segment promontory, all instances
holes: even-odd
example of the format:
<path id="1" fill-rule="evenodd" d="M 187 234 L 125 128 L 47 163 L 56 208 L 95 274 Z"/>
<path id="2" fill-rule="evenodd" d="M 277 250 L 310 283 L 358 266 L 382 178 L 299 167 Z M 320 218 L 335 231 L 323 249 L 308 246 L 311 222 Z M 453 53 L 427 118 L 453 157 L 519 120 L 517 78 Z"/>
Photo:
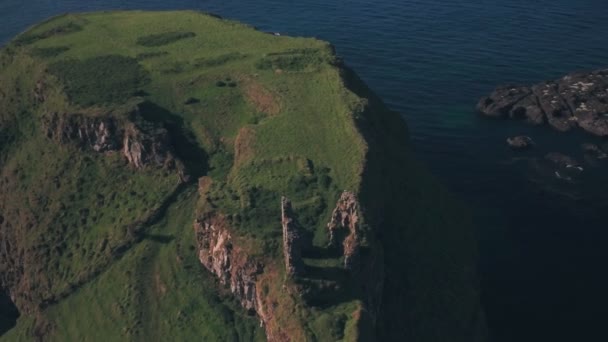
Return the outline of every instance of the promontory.
<path id="1" fill-rule="evenodd" d="M 0 50 L 0 301 L 4 318 L 0 340 L 89 341 L 264 341 L 485 341 L 484 319 L 479 300 L 474 233 L 466 211 L 411 156 L 406 125 L 398 114 L 388 109 L 340 59 L 331 45 L 321 40 L 271 35 L 240 23 L 197 12 L 144 12 L 134 11 L 60 15 L 42 23 L 15 38 Z"/>

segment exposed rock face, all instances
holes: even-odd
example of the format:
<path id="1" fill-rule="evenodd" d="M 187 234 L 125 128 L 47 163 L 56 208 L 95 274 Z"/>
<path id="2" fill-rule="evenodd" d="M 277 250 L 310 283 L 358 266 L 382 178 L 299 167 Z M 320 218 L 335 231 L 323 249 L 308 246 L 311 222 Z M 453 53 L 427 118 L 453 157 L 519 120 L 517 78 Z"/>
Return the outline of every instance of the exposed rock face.
<path id="1" fill-rule="evenodd" d="M 167 131 L 163 129 L 152 131 L 147 131 L 143 130 L 134 123 L 129 123 L 126 128 L 124 134 L 122 151 L 129 163 L 138 169 L 140 169 L 148 165 L 164 166 L 164 164 L 173 160 L 170 150 L 170 146 Z"/>
<path id="2" fill-rule="evenodd" d="M 341 242 L 344 255 L 344 265 L 346 269 L 355 269 L 358 265 L 360 249 L 359 232 L 360 217 L 359 210 L 359 204 L 355 196 L 352 192 L 344 191 L 339 199 L 333 212 L 331 220 L 328 225 L 330 240 L 330 246 L 339 248 Z"/>
<path id="3" fill-rule="evenodd" d="M 90 148 L 98 152 L 105 152 L 119 149 L 121 143 L 119 138 L 122 133 L 118 130 L 116 122 L 114 118 L 110 116 L 102 117 L 88 117 L 80 114 L 68 115 L 61 115 L 57 113 L 53 113 L 45 118 L 45 122 L 48 138 L 56 140 L 62 143 L 73 143 L 82 148 Z"/>
<path id="4" fill-rule="evenodd" d="M 517 137 L 512 137 L 507 139 L 507 142 L 510 147 L 515 150 L 525 150 L 530 148 L 534 146 L 534 142 L 533 141 L 530 137 L 524 136 L 515 136 Z"/>
<path id="5" fill-rule="evenodd" d="M 46 87 L 44 82 L 42 81 L 38 81 L 34 90 L 34 99 L 37 103 L 41 103 L 45 101 L 46 99 L 45 93 L 45 89 Z"/>
<path id="6" fill-rule="evenodd" d="M 295 219 L 290 200 L 285 197 L 281 198 L 281 203 L 283 238 L 283 252 L 284 254 L 286 271 L 289 276 L 297 276 L 303 274 L 304 266 L 302 259 L 302 238 L 299 232 L 299 227 Z"/>
<path id="7" fill-rule="evenodd" d="M 534 124 L 540 124 L 547 122 L 557 130 L 564 131 L 577 127 L 598 136 L 608 136 L 608 69 L 586 73 L 573 73 L 555 81 L 544 82 L 531 87 L 519 86 L 507 86 L 497 88 L 490 96 L 482 98 L 476 108 L 484 115 L 495 117 L 506 117 L 516 119 L 524 119 Z"/>
<path id="8" fill-rule="evenodd" d="M 91 149 L 97 152 L 122 151 L 123 155 L 131 165 L 137 169 L 141 169 L 149 165 L 156 167 L 173 166 L 174 158 L 172 153 L 167 130 L 153 125 L 142 120 L 137 110 L 133 114 L 134 121 L 121 122 L 110 114 L 102 116 L 90 116 L 79 114 L 68 115 L 55 113 L 45 116 L 44 121 L 47 137 L 65 144 L 74 144 L 83 149 Z"/>
<path id="9" fill-rule="evenodd" d="M 264 266 L 259 262 L 251 258 L 233 244 L 231 233 L 224 218 L 219 216 L 208 215 L 195 221 L 194 227 L 198 246 L 199 260 L 208 270 L 218 278 L 221 284 L 229 287 L 231 291 L 245 309 L 257 313 L 263 318 L 263 313 L 256 289 L 256 279 L 264 271 Z"/>
<path id="10" fill-rule="evenodd" d="M 227 221 L 222 215 L 212 211 L 197 219 L 194 224 L 200 262 L 224 285 L 230 288 L 231 292 L 244 308 L 257 315 L 265 327 L 267 339 L 271 341 L 284 341 L 301 340 L 301 338 L 292 336 L 293 331 L 288 331 L 278 323 L 276 308 L 278 304 L 276 298 L 270 297 L 262 288 L 268 284 L 268 279 L 275 281 L 278 274 L 276 264 L 267 264 L 258 257 L 249 256 L 247 250 L 241 248 L 245 238 L 235 238 Z M 332 215 L 332 220 L 328 225 L 332 243 L 332 247 L 341 248 L 344 256 L 344 268 L 353 271 L 349 280 L 353 283 L 338 285 L 336 292 L 342 287 L 359 288 L 366 293 L 363 310 L 369 323 L 373 326 L 377 318 L 382 290 L 382 253 L 370 253 L 365 259 L 360 256 L 360 220 L 359 204 L 354 194 L 346 191 L 341 196 Z M 309 275 L 305 271 L 302 255 L 308 242 L 303 236 L 301 228 L 297 222 L 290 200 L 282 196 L 281 201 L 281 219 L 283 235 L 283 249 L 286 272 L 289 277 L 304 276 L 296 279 L 296 283 Z M 283 284 L 281 293 L 300 298 L 304 295 L 302 284 L 290 288 L 289 281 Z M 199 181 L 199 190 L 206 188 L 211 180 L 207 177 L 202 177 Z M 326 290 L 331 293 L 332 289 L 315 289 L 322 292 Z"/>

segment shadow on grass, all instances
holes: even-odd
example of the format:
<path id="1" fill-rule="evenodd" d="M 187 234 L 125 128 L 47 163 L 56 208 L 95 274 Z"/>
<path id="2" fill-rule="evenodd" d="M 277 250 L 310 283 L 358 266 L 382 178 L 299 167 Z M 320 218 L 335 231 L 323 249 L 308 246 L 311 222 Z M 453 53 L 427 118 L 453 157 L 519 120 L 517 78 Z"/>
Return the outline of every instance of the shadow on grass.
<path id="1" fill-rule="evenodd" d="M 0 336 L 7 332 L 15 326 L 20 314 L 17 308 L 12 301 L 8 293 L 0 288 Z"/>
<path id="2" fill-rule="evenodd" d="M 157 242 L 163 244 L 167 244 L 171 242 L 175 239 L 175 237 L 171 235 L 153 234 L 142 233 L 142 239 Z"/>
<path id="3" fill-rule="evenodd" d="M 332 248 L 315 246 L 307 247 L 303 254 L 303 258 L 316 259 L 334 259 L 341 258 L 342 254 L 339 248 Z"/>
<path id="4" fill-rule="evenodd" d="M 348 281 L 349 277 L 349 273 L 346 269 L 339 267 L 334 267 L 328 266 L 324 267 L 305 265 L 305 273 L 306 277 L 311 279 L 331 281 L 340 282 L 344 282 Z"/>
<path id="5" fill-rule="evenodd" d="M 174 153 L 183 163 L 195 182 L 198 178 L 206 174 L 208 170 L 208 154 L 201 148 L 192 132 L 188 130 L 185 126 L 183 118 L 152 102 L 146 101 L 139 106 L 143 118 L 147 121 L 163 125 L 169 134 Z"/>

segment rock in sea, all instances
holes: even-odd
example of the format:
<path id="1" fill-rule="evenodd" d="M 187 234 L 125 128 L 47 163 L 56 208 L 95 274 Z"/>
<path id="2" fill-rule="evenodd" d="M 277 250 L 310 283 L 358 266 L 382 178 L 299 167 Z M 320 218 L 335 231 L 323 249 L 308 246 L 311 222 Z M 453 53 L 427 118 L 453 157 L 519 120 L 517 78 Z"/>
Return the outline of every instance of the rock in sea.
<path id="1" fill-rule="evenodd" d="M 608 136 L 608 77 L 608 69 L 585 73 L 573 73 L 554 81 L 547 81 L 531 86 L 504 86 L 498 88 L 488 96 L 479 100 L 477 107 L 478 111 L 486 116 L 518 119 L 522 119 L 534 124 L 542 124 L 546 122 L 559 131 L 567 131 L 577 127 L 594 135 L 603 137 Z"/>
<path id="2" fill-rule="evenodd" d="M 530 148 L 534 146 L 534 142 L 531 137 L 525 136 L 514 136 L 516 137 L 511 137 L 507 139 L 507 142 L 510 147 L 515 150 L 525 150 Z"/>

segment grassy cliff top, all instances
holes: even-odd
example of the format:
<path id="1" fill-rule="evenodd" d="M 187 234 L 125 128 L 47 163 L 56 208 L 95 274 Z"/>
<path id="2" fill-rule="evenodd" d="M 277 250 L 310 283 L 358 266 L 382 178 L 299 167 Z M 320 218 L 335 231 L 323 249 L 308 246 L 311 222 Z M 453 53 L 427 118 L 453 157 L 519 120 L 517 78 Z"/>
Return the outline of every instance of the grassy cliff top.
<path id="1" fill-rule="evenodd" d="M 474 242 L 466 218 L 445 192 L 409 157 L 406 126 L 397 114 L 390 111 L 336 56 L 330 44 L 315 39 L 275 36 L 239 23 L 196 12 L 142 12 L 134 11 L 60 15 L 36 26 L 17 37 L 0 52 L 0 291 L 8 293 L 21 312 L 17 325 L 0 339 L 25 341 L 37 337 L 46 340 L 265 340 L 264 330 L 200 264 L 193 229 L 194 218 L 217 213 L 230 225 L 232 239 L 247 256 L 265 262 L 262 292 L 274 308 L 276 325 L 299 339 L 323 341 L 409 338 L 418 341 L 476 341 L 483 322 L 475 287 Z M 345 273 L 340 257 L 326 253 L 329 221 L 336 201 L 344 190 L 355 192 L 361 203 L 360 232 L 361 257 L 375 278 Z M 303 260 L 311 275 L 297 284 L 284 280 L 280 196 L 288 196 L 311 248 Z"/>

